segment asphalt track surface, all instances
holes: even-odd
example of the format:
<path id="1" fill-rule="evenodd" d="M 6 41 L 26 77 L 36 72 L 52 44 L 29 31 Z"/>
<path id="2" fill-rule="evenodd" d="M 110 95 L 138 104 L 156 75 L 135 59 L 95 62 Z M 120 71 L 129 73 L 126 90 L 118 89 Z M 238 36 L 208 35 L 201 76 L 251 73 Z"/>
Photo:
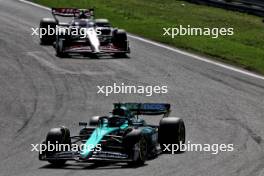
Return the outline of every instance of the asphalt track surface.
<path id="1" fill-rule="evenodd" d="M 0 113 L 0 176 L 45 176 L 110 175 L 114 176 L 121 175 L 147 175 L 226 176 L 264 176 L 264 81 L 256 78 L 191 58 L 175 52 L 137 40 L 130 38 L 132 52 L 130 58 L 116 59 L 105 57 L 100 59 L 78 58 L 58 59 L 55 55 L 53 48 L 49 46 L 40 46 L 38 37 L 31 35 L 31 27 L 37 27 L 40 19 L 49 16 L 48 11 L 12 0 L 0 0 Z M 38 154 L 31 151 L 31 144 L 39 143 L 43 139 L 50 128 L 65 124 L 74 132 L 78 132 L 78 121 L 87 121 L 92 115 L 103 115 L 110 111 L 113 103 L 118 101 L 155 102 L 167 102 L 172 104 L 172 115 L 182 117 L 186 123 L 187 133 L 187 139 L 193 143 L 210 144 L 219 143 L 234 144 L 236 150 L 232 152 L 224 152 L 214 155 L 209 152 L 189 152 L 173 155 L 162 155 L 155 159 L 147 162 L 145 166 L 134 169 L 121 164 L 111 165 L 99 167 L 86 163 L 69 162 L 66 167 L 59 169 L 52 168 L 48 163 L 38 161 Z M 121 94 L 108 96 L 98 95 L 96 85 L 111 85 L 115 82 L 133 85 L 166 85 L 170 88 L 168 94 L 149 97 L 138 95 Z M 160 117 L 147 117 L 146 120 L 152 123 L 158 123 Z"/>

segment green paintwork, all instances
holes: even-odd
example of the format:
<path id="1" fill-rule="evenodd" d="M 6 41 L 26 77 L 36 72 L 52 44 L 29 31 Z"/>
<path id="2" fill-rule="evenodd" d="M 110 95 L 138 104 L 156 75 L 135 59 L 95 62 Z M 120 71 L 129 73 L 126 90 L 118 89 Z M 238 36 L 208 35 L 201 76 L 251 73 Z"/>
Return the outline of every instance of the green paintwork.
<path id="1" fill-rule="evenodd" d="M 87 158 L 89 157 L 91 153 L 97 145 L 98 144 L 99 144 L 104 136 L 109 134 L 115 131 L 126 129 L 128 126 L 128 122 L 125 122 L 124 124 L 119 127 L 108 127 L 107 123 L 105 123 L 97 127 L 93 132 L 89 139 L 86 141 L 85 146 L 80 153 L 82 158 Z"/>

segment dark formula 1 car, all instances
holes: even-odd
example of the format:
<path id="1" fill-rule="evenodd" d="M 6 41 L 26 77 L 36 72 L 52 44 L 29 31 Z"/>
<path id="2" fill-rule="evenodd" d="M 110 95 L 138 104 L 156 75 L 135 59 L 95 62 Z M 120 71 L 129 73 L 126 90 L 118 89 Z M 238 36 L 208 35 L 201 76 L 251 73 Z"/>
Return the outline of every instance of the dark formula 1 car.
<path id="1" fill-rule="evenodd" d="M 185 127 L 182 119 L 175 117 L 168 117 L 170 110 L 170 104 L 154 103 L 115 103 L 111 116 L 96 116 L 91 118 L 89 123 L 90 127 L 87 127 L 88 123 L 84 122 L 80 122 L 80 126 L 85 126 L 80 130 L 79 135 L 74 136 L 70 136 L 70 131 L 66 127 L 52 128 L 46 137 L 46 140 L 42 143 L 47 145 L 52 144 L 68 144 L 70 147 L 65 150 L 53 151 L 43 149 L 43 152 L 39 154 L 39 159 L 47 161 L 55 165 L 60 166 L 64 164 L 68 160 L 73 160 L 87 162 L 109 161 L 110 162 L 126 162 L 135 165 L 142 165 L 148 159 L 154 158 L 160 154 L 167 144 L 179 144 L 185 142 Z M 163 117 L 160 121 L 159 126 L 149 125 L 142 119 L 138 117 L 142 115 L 148 115 L 152 116 L 157 115 L 163 115 Z M 78 146 L 83 145 L 86 147 L 80 147 L 77 149 L 73 150 L 72 146 L 78 144 Z"/>
<path id="2" fill-rule="evenodd" d="M 126 32 L 124 30 L 111 27 L 111 25 L 107 19 L 94 19 L 94 9 L 85 9 L 63 8 L 52 8 L 52 14 L 54 18 L 44 18 L 40 21 L 40 25 L 39 29 L 46 32 L 42 35 L 40 35 L 40 44 L 53 44 L 56 51 L 56 55 L 59 57 L 63 57 L 70 53 L 86 54 L 89 53 L 97 54 L 108 53 L 113 54 L 117 56 L 124 56 L 128 53 L 130 53 L 130 50 Z M 64 19 L 68 17 L 73 18 L 68 22 L 59 22 Z"/>

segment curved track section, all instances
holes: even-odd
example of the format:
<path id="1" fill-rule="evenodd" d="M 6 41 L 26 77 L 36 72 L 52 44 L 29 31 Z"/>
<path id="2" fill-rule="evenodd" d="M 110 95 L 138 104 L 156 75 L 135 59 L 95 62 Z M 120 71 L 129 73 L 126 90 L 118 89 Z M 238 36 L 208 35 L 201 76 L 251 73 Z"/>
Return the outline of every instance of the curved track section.
<path id="1" fill-rule="evenodd" d="M 31 27 L 37 27 L 41 17 L 49 16 L 48 11 L 12 0 L 6 1 L 0 0 L 0 87 L 0 165 L 1 175 L 34 176 L 44 176 L 113 175 L 166 175 L 170 176 L 181 175 L 194 176 L 198 175 L 233 176 L 264 176 L 264 84 L 263 80 L 254 78 L 204 62 L 140 41 L 130 38 L 132 51 L 130 58 L 120 59 L 105 58 L 97 59 L 72 58 L 66 59 L 57 58 L 52 47 L 39 45 L 38 38 L 31 36 Z M 99 167 L 85 163 L 69 163 L 65 168 L 57 169 L 51 167 L 47 163 L 38 161 L 38 154 L 31 151 L 31 143 L 39 143 L 45 135 L 49 128 L 65 124 L 73 131 L 77 131 L 78 122 L 97 114 L 102 115 L 111 110 L 112 103 L 119 101 L 167 102 L 172 104 L 172 115 L 181 117 L 186 121 L 187 139 L 193 143 L 233 143 L 236 151 L 230 152 L 222 152 L 216 155 L 206 152 L 187 152 L 175 155 L 162 155 L 158 158 L 147 162 L 145 166 L 134 169 L 119 164 Z M 140 95 L 128 95 L 124 94 L 105 96 L 96 94 L 97 90 L 96 85 L 111 85 L 115 82 L 133 85 L 166 85 L 170 88 L 168 94 L 148 97 Z M 158 123 L 159 119 L 155 117 L 146 119 L 154 123 Z"/>

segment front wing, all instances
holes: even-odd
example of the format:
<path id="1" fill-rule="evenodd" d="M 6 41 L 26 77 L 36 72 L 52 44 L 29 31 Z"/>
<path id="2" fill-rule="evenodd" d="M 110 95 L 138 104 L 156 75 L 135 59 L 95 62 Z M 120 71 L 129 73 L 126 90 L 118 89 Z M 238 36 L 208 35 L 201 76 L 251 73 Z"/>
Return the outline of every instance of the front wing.
<path id="1" fill-rule="evenodd" d="M 91 156 L 87 158 L 82 158 L 79 152 L 67 151 L 69 152 L 63 152 L 55 153 L 54 155 L 50 156 L 46 156 L 45 154 L 41 155 L 40 154 L 39 160 L 45 161 L 48 160 L 59 160 L 57 159 L 64 160 L 73 160 L 83 162 L 91 162 L 100 161 L 119 162 L 128 162 L 132 161 L 127 154 L 122 153 L 118 152 L 107 151 L 93 152 Z"/>
<path id="2" fill-rule="evenodd" d="M 75 46 L 66 47 L 64 50 L 65 53 L 93 53 L 92 47 L 90 46 L 77 45 Z M 100 52 L 97 54 L 104 53 L 130 53 L 130 51 L 128 47 L 127 50 L 123 50 L 119 48 L 115 47 L 111 44 L 104 46 L 100 46 L 99 48 Z"/>

